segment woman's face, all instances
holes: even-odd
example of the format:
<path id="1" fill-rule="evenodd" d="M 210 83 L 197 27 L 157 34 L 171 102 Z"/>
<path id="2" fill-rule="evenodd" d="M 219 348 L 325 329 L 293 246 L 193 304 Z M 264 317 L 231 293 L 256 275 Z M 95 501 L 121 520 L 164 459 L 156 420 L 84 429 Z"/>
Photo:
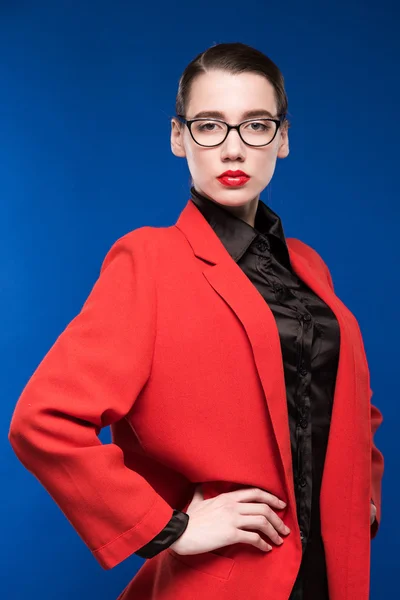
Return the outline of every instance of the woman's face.
<path id="1" fill-rule="evenodd" d="M 209 198 L 236 211 L 237 216 L 255 214 L 260 192 L 268 185 L 274 173 L 277 157 L 284 158 L 289 154 L 288 132 L 286 128 L 279 129 L 274 139 L 269 145 L 261 147 L 250 147 L 241 140 L 237 131 L 231 130 L 225 141 L 218 146 L 210 148 L 200 146 L 194 142 L 187 127 L 173 118 L 171 134 L 171 150 L 177 156 L 186 158 L 195 189 Z M 230 124 L 237 124 L 246 119 L 245 112 L 252 110 L 268 110 L 273 117 L 277 117 L 277 109 L 274 88 L 264 76 L 254 73 L 231 74 L 222 70 L 215 70 L 200 75 L 193 81 L 185 117 L 189 120 L 195 118 L 200 111 L 219 111 L 224 116 L 218 117 Z M 242 170 L 251 177 L 244 185 L 237 187 L 227 187 L 217 179 L 225 170 Z"/>

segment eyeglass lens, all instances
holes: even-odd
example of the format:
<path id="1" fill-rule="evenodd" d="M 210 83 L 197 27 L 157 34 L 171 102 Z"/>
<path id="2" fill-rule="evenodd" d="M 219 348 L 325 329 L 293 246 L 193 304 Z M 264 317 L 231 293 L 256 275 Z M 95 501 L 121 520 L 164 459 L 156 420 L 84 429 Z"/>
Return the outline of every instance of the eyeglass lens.
<path id="1" fill-rule="evenodd" d="M 242 123 L 240 127 L 240 132 L 244 141 L 249 144 L 254 145 L 264 145 L 269 143 L 274 137 L 276 130 L 276 122 L 264 119 L 259 119 Z M 200 144 L 208 146 L 216 145 L 222 142 L 226 136 L 227 128 L 225 123 L 207 120 L 198 120 L 193 122 L 191 128 L 194 139 Z"/>

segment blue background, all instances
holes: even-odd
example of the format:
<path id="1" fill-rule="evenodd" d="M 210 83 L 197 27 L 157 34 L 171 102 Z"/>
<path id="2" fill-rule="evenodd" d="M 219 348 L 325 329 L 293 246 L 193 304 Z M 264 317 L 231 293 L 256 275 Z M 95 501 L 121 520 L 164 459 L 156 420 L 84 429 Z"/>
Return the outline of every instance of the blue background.
<path id="1" fill-rule="evenodd" d="M 0 338 L 3 417 L 1 425 L 2 539 L 0 550 L 2 600 L 91 598 L 114 600 L 144 561 L 135 555 L 108 572 L 102 569 L 43 487 L 17 460 L 6 437 L 13 409 L 26 382 L 62 330 L 80 310 L 98 276 L 103 257 L 117 238 L 142 225 L 166 226 L 174 223 L 189 198 L 189 173 L 185 159 L 177 159 L 170 151 L 170 125 L 180 73 L 194 56 L 216 42 L 242 41 L 259 49 L 275 60 L 285 76 L 291 121 L 289 158 L 278 161 L 276 173 L 261 198 L 281 216 L 287 237 L 297 237 L 314 247 L 329 265 L 337 293 L 359 320 L 370 366 L 373 400 L 386 419 L 374 439 L 385 456 L 381 529 L 372 543 L 371 599 L 390 598 L 397 587 L 399 523 L 397 512 L 399 453 L 394 450 L 398 421 L 398 303 L 399 277 L 397 240 L 399 220 L 397 175 L 399 158 L 398 7 L 392 1 L 311 2 L 222 2 L 142 4 L 125 1 L 3 2 L 0 6 L 0 132 L 1 213 L 0 217 L 2 334 Z M 109 430 L 101 432 L 102 441 L 109 441 Z"/>

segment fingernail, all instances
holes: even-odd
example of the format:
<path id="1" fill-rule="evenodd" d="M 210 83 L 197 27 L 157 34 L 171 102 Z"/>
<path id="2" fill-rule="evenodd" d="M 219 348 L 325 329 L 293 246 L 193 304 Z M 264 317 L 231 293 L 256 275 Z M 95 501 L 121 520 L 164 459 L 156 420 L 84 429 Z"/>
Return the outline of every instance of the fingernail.
<path id="1" fill-rule="evenodd" d="M 278 543 L 281 544 L 283 543 L 283 539 L 280 537 L 278 537 Z"/>
<path id="2" fill-rule="evenodd" d="M 285 528 L 285 532 L 288 533 L 290 532 L 290 527 L 289 529 L 286 525 Z"/>
<path id="3" fill-rule="evenodd" d="M 285 502 L 280 500 L 279 502 L 281 506 L 284 506 L 282 507 L 286 506 L 286 503 Z"/>

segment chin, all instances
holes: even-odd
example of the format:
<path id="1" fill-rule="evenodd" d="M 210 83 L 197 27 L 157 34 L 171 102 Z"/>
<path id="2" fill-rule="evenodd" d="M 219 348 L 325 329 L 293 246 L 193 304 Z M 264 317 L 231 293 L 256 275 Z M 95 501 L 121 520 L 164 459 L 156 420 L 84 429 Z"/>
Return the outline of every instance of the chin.
<path id="1" fill-rule="evenodd" d="M 228 188 L 223 187 L 219 184 L 221 189 L 217 190 L 214 195 L 212 194 L 206 194 L 210 196 L 215 200 L 222 204 L 240 206 L 249 203 L 259 196 L 259 191 L 255 190 L 250 190 L 245 186 L 234 188 L 236 187 Z"/>

